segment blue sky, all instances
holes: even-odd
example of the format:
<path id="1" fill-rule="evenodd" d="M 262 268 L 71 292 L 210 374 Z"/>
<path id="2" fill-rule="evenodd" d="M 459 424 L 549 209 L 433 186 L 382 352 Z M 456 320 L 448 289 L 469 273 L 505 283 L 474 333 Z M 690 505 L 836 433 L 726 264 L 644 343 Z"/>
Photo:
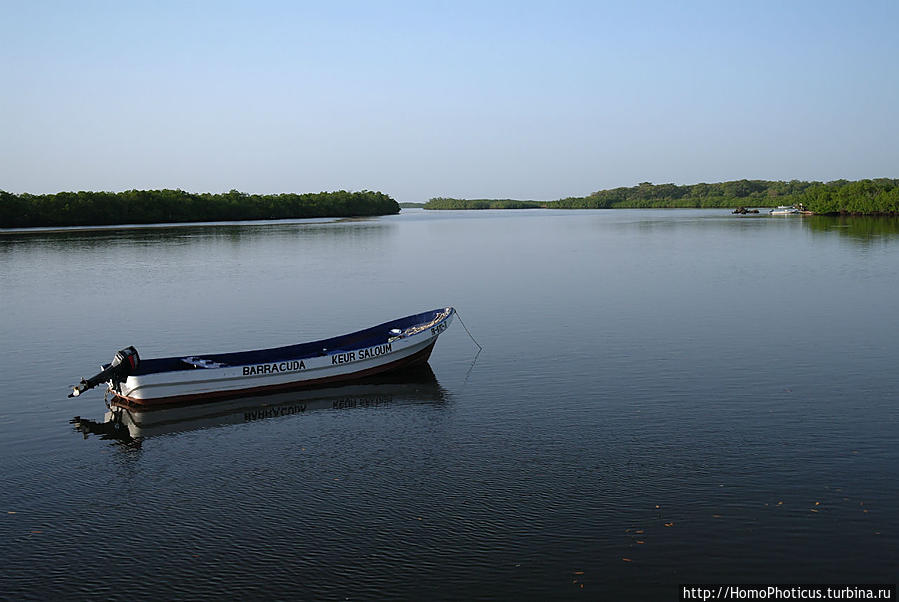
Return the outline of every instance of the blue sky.
<path id="1" fill-rule="evenodd" d="M 433 196 L 512 198 L 549 200 L 643 182 L 688 184 L 745 178 L 825 180 L 899 176 L 899 1 L 844 2 L 736 1 L 696 2 L 339 2 L 157 2 L 0 0 L 0 189 L 16 192 L 177 188 L 191 191 L 306 192 L 325 190 L 382 190 L 400 201 L 424 201 Z"/>

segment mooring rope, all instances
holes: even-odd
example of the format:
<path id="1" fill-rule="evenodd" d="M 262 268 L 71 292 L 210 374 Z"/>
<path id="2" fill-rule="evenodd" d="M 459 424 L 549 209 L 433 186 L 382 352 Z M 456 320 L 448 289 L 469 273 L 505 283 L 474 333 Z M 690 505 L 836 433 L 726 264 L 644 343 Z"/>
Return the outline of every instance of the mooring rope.
<path id="1" fill-rule="evenodd" d="M 474 357 L 471 364 L 468 369 L 466 373 L 465 377 L 463 381 L 463 389 L 467 385 L 470 376 L 476 363 L 479 356 L 482 350 L 483 349 L 479 349 L 479 350 Z"/>
<path id="2" fill-rule="evenodd" d="M 456 314 L 459 319 L 460 324 L 462 325 L 468 335 L 474 343 L 479 349 L 479 353 L 483 348 L 475 339 L 467 327 L 464 323 L 457 309 Z"/>

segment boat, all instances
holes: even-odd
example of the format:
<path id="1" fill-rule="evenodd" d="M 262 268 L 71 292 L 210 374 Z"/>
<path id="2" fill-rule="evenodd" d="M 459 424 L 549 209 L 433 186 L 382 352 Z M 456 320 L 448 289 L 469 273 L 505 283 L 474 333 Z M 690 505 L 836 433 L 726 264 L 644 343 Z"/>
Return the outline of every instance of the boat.
<path id="1" fill-rule="evenodd" d="M 438 404 L 446 401 L 445 393 L 429 365 L 425 363 L 405 370 L 391 372 L 332 386 L 243 397 L 185 405 L 176 404 L 151 408 L 135 408 L 126 403 L 115 399 L 110 402 L 102 422 L 76 416 L 70 421 L 81 434 L 128 442 L 163 435 L 298 416 L 312 412 L 374 409 L 411 404 Z"/>
<path id="2" fill-rule="evenodd" d="M 440 334 L 448 328 L 455 314 L 454 307 L 446 307 L 408 316 L 355 332 L 327 339 L 268 349 L 215 354 L 142 359 L 133 346 L 118 351 L 110 364 L 101 366 L 101 372 L 74 385 L 69 397 L 77 396 L 105 382 L 114 402 L 136 408 L 148 408 L 197 403 L 307 388 L 333 385 L 426 363 Z"/>
<path id="3" fill-rule="evenodd" d="M 779 206 L 769 211 L 769 215 L 786 215 L 799 214 L 801 213 L 800 209 L 793 205 L 789 206 Z"/>

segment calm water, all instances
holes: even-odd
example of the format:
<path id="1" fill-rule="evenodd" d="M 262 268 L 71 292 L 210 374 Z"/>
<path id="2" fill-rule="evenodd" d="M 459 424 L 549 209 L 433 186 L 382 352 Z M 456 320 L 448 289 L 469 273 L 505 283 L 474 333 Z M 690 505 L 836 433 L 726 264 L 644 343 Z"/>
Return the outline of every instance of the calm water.
<path id="1" fill-rule="evenodd" d="M 895 582 L 899 573 L 899 483 L 899 319 L 899 229 L 895 222 L 730 216 L 726 211 L 413 212 L 377 219 L 0 235 L 0 470 L 0 595 L 12 598 L 183 598 L 256 597 L 315 599 L 677 599 L 676 584 L 690 582 Z M 443 305 L 454 305 L 484 349 L 481 355 L 458 322 L 441 337 L 430 363 L 434 373 L 275 403 L 286 410 L 182 421 L 131 443 L 80 434 L 67 422 L 76 415 L 103 420 L 102 392 L 67 400 L 68 386 L 131 343 L 146 357 L 269 347 L 338 334 Z"/>

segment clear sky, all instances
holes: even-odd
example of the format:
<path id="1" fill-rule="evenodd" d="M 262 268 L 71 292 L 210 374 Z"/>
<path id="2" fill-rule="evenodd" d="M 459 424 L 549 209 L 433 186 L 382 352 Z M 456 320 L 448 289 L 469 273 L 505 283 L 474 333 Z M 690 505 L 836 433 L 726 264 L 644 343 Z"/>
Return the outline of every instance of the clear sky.
<path id="1" fill-rule="evenodd" d="M 254 193 L 378 189 L 401 201 L 423 202 L 432 197 L 554 199 L 643 182 L 689 184 L 737 179 L 820 180 L 899 177 L 899 0 L 581 2 L 465 1 L 178 1 L 0 0 L 0 188 L 12 192 L 178 188 L 194 192 L 238 190 Z"/>

